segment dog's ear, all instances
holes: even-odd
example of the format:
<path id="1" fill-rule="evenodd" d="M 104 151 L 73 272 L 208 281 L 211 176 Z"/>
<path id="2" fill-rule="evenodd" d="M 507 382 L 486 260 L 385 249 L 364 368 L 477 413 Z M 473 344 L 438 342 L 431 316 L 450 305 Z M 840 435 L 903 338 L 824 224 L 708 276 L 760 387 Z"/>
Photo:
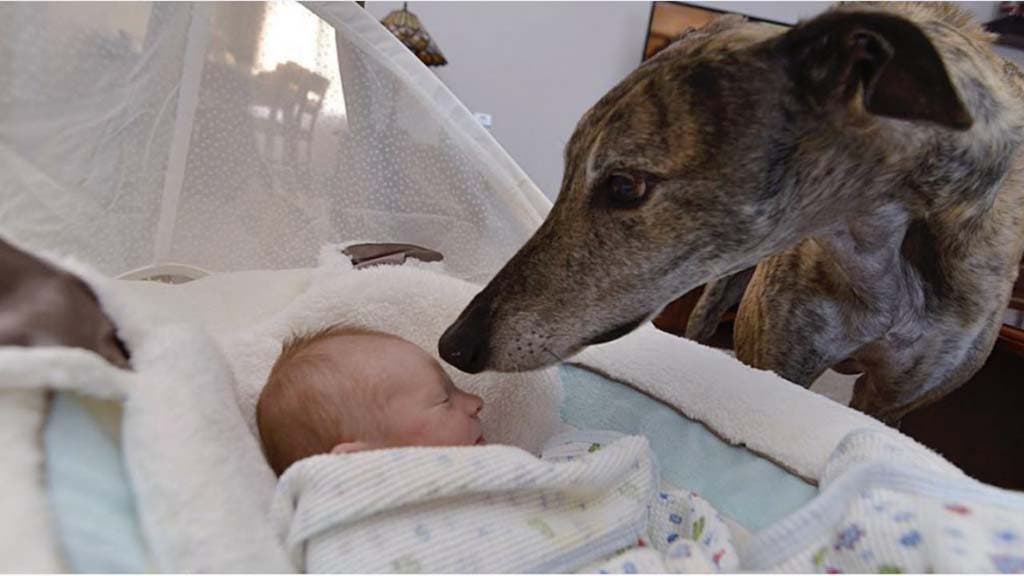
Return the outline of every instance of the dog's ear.
<path id="1" fill-rule="evenodd" d="M 951 82 L 941 58 L 932 44 L 917 26 L 901 17 L 880 13 L 846 12 L 839 11 L 828 13 L 792 29 L 778 41 L 791 77 L 800 93 L 818 106 L 844 105 L 859 94 L 866 110 L 872 114 L 906 120 L 922 120 L 959 130 L 969 129 L 973 121 Z"/>

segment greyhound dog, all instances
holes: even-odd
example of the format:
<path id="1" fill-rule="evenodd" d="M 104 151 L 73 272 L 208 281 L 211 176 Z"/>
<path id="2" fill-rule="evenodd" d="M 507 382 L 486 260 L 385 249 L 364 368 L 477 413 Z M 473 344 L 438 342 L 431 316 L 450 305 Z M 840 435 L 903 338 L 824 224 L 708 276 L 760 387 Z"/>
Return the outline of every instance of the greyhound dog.
<path id="1" fill-rule="evenodd" d="M 629 75 L 581 118 L 566 148 L 564 177 L 557 203 L 536 233 L 477 295 L 439 341 L 439 353 L 449 363 L 467 372 L 528 370 L 560 361 L 588 345 L 620 338 L 654 316 L 667 303 L 695 287 L 713 281 L 695 316 L 695 335 L 743 293 L 737 325 L 737 357 L 806 387 L 829 367 L 863 372 L 855 386 L 853 406 L 888 422 L 964 383 L 983 363 L 992 349 L 1024 247 L 1024 163 L 1018 150 L 1024 134 L 1024 77 L 991 50 L 991 38 L 973 19 L 952 5 L 925 3 L 840 4 L 821 16 L 788 29 L 727 16 L 685 35 Z"/>

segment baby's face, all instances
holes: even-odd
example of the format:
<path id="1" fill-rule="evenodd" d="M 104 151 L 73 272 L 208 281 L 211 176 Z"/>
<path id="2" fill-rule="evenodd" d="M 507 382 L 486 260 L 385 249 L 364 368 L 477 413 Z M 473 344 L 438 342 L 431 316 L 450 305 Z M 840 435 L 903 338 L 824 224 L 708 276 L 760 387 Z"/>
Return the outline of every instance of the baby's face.
<path id="1" fill-rule="evenodd" d="M 369 400 L 355 409 L 364 412 L 356 417 L 362 422 L 363 436 L 351 447 L 340 446 L 335 452 L 345 452 L 362 449 L 396 446 L 451 446 L 484 444 L 479 416 L 483 403 L 480 397 L 458 389 L 452 382 L 437 361 L 416 345 L 398 338 L 376 337 L 366 354 L 360 355 L 366 363 L 359 368 L 362 384 L 371 388 L 368 395 L 358 395 Z"/>
<path id="2" fill-rule="evenodd" d="M 422 349 L 407 342 L 400 342 L 389 347 L 390 357 L 401 374 L 386 384 L 389 389 L 388 418 L 392 436 L 403 445 L 436 446 L 471 445 L 484 443 L 479 416 L 483 406 L 482 398 L 457 388 L 437 362 Z"/>

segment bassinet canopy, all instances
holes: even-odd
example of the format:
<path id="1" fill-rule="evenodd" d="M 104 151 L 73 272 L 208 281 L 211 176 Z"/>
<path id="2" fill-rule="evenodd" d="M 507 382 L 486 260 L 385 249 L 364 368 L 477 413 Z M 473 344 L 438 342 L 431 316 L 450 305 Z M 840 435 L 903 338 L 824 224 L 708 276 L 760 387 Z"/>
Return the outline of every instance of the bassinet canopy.
<path id="1" fill-rule="evenodd" d="M 153 3 L 14 3 L 0 5 L 0 232 L 28 246 L 73 254 L 112 275 L 176 262 L 212 271 L 290 268 L 312 265 L 322 244 L 348 240 L 408 242 L 433 248 L 445 254 L 449 271 L 465 279 L 484 282 L 527 238 L 549 208 L 548 200 L 444 85 L 376 21 L 356 4 L 238 3 Z"/>

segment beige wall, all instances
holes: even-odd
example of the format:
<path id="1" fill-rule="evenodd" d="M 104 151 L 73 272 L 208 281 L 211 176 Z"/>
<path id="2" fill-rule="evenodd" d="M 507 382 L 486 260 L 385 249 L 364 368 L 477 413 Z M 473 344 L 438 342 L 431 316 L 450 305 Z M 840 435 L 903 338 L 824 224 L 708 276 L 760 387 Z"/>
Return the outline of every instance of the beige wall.
<path id="1" fill-rule="evenodd" d="M 492 133 L 546 195 L 556 196 L 562 173 L 562 149 L 582 113 L 640 62 L 650 9 L 649 2 L 613 2 L 605 3 L 537 2 L 523 3 L 501 2 L 412 2 L 408 8 L 419 16 L 425 28 L 432 34 L 450 64 L 436 69 L 438 75 L 471 111 L 490 113 L 493 117 Z M 401 3 L 369 1 L 365 7 L 379 19 Z"/>
<path id="2" fill-rule="evenodd" d="M 417 14 L 449 60 L 449 65 L 435 69 L 438 75 L 471 111 L 490 113 L 493 117 L 492 133 L 541 189 L 552 199 L 557 195 L 562 173 L 562 150 L 581 114 L 640 63 L 651 6 L 651 2 L 411 2 L 408 9 Z M 830 2 L 695 2 L 699 4 L 789 23 L 814 15 L 826 8 Z M 992 19 L 998 2 L 960 2 L 985 21 Z M 365 6 L 378 19 L 400 6 L 401 2 L 369 2 Z"/>

